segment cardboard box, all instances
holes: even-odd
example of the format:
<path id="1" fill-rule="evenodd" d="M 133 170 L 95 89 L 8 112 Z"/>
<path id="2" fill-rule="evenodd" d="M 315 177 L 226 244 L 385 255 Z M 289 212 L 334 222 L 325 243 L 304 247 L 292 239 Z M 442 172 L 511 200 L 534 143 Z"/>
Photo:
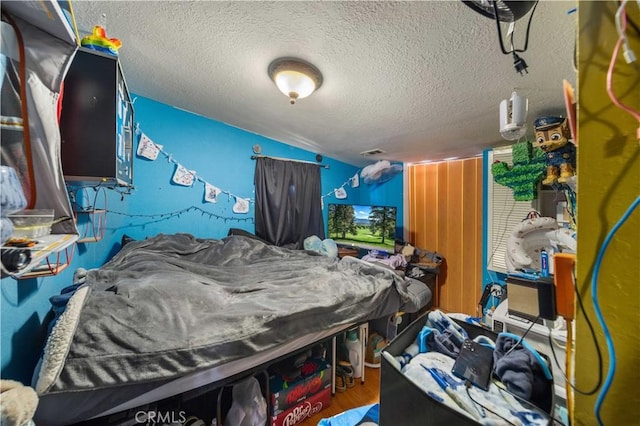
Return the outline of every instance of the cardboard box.
<path id="1" fill-rule="evenodd" d="M 312 358 L 306 362 L 302 368 L 303 374 L 301 378 L 292 382 L 287 382 L 274 375 L 270 376 L 270 407 L 272 415 L 276 415 L 290 408 L 308 397 L 326 389 L 330 389 L 331 385 L 332 373 L 331 366 L 325 359 Z M 315 372 L 304 376 L 305 369 L 314 369 Z"/>
<path id="2" fill-rule="evenodd" d="M 365 357 L 365 362 L 370 366 L 379 366 L 381 361 L 380 360 L 381 352 L 384 347 L 389 343 L 384 337 L 379 334 L 374 332 L 375 333 L 370 333 L 366 348 Z"/>
<path id="3" fill-rule="evenodd" d="M 330 407 L 332 394 L 330 388 L 326 388 L 315 394 L 312 395 L 286 410 L 271 418 L 271 426 L 292 426 L 300 423 L 306 419 L 316 414 L 325 408 Z"/>

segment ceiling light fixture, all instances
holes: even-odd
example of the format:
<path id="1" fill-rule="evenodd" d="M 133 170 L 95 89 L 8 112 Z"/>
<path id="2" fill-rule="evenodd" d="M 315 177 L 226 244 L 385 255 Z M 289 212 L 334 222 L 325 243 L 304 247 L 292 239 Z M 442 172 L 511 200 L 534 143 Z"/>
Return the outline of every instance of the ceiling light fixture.
<path id="1" fill-rule="evenodd" d="M 268 67 L 268 74 L 282 93 L 289 97 L 291 104 L 295 104 L 298 99 L 304 98 L 310 95 L 322 85 L 323 79 L 322 75 L 316 67 L 305 61 L 295 58 L 285 57 L 274 60 Z"/>

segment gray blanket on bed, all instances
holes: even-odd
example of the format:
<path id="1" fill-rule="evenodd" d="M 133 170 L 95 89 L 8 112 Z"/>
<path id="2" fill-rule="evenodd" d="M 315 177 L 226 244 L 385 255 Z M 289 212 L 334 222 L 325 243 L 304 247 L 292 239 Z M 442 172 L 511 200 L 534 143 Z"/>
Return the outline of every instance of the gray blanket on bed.
<path id="1" fill-rule="evenodd" d="M 76 321 L 62 318 L 55 327 L 76 328 L 73 335 L 63 367 L 43 393 L 110 387 L 135 382 L 141 383 L 180 376 L 201 369 L 205 369 L 267 349 L 293 338 L 333 326 L 378 318 L 397 311 L 409 297 L 404 280 L 391 270 L 351 257 L 336 259 L 310 252 L 289 250 L 269 245 L 247 237 L 233 236 L 221 240 L 199 239 L 187 234 L 162 235 L 128 244 L 114 258 L 102 267 L 88 272 L 85 283 L 89 288 Z"/>

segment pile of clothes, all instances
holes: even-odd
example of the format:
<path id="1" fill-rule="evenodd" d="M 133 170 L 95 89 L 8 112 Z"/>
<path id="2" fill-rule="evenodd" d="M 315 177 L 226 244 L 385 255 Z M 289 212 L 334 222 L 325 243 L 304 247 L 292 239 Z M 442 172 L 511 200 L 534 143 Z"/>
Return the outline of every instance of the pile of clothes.
<path id="1" fill-rule="evenodd" d="M 444 257 L 435 251 L 430 251 L 412 246 L 411 244 L 401 240 L 394 240 L 394 254 L 390 255 L 384 251 L 372 250 L 361 259 L 384 264 L 394 269 L 399 269 L 406 270 L 406 275 L 412 278 L 418 278 L 424 274 L 423 270 L 437 275 L 440 271 L 440 267 L 444 261 Z"/>

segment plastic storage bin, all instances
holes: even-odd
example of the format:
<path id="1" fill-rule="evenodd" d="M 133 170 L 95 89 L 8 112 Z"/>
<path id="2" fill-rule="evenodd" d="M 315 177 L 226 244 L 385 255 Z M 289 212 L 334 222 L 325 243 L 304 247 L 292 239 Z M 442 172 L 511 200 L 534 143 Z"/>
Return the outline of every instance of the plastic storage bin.
<path id="1" fill-rule="evenodd" d="M 54 209 L 33 209 L 31 210 L 23 210 L 19 212 L 8 215 L 14 226 L 14 231 L 11 237 L 20 238 L 36 238 L 51 234 L 51 229 L 54 219 Z"/>
<path id="2" fill-rule="evenodd" d="M 398 425 L 409 426 L 420 426 L 427 425 L 431 426 L 474 425 L 480 424 L 432 398 L 389 363 L 383 355 L 381 359 L 380 392 L 380 426 L 394 426 Z M 428 314 L 424 314 L 413 322 L 392 341 L 384 350 L 394 356 L 401 355 L 406 347 L 413 343 L 426 321 Z M 497 334 L 484 328 L 457 321 L 456 322 L 466 330 L 470 338 L 474 338 L 479 335 L 484 335 L 496 341 Z M 550 393 L 553 387 L 553 383 L 550 383 Z"/>

